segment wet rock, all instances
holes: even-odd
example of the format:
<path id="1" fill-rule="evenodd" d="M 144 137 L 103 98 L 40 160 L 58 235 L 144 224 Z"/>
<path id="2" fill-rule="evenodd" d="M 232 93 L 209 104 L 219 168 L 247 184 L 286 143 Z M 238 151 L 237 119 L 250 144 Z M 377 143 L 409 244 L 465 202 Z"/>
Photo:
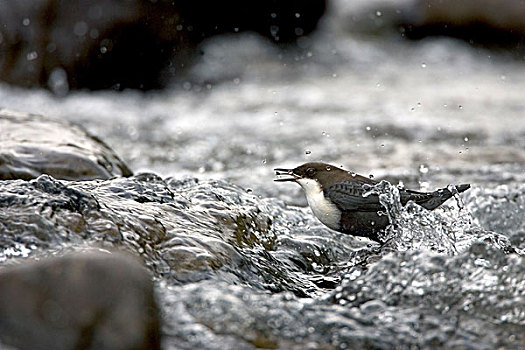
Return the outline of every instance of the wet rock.
<path id="1" fill-rule="evenodd" d="M 115 253 L 111 254 L 92 253 L 42 260 L 0 270 L 0 341 L 20 349 L 160 349 L 159 318 L 150 275 L 140 264 L 130 257 Z"/>
<path id="2" fill-rule="evenodd" d="M 161 87 L 170 75 L 176 76 L 190 61 L 195 45 L 205 38 L 221 33 L 248 30 L 259 32 L 277 42 L 290 42 L 311 32 L 325 9 L 325 0 L 307 1 L 291 0 L 246 2 L 237 0 L 217 1 L 207 0 L 183 2 L 130 0 L 125 2 L 106 0 L 73 1 L 59 2 L 49 0 L 36 2 L 28 0 L 14 2 L 2 0 L 0 5 L 0 69 L 2 80 L 9 83 L 28 87 L 35 86 L 46 86 L 58 94 L 64 94 L 71 88 L 88 88 L 92 89 L 111 88 L 119 89 L 128 88 L 147 89 Z"/>
<path id="3" fill-rule="evenodd" d="M 515 254 L 506 255 L 484 243 L 472 245 L 469 251 L 457 256 L 449 256 L 421 251 L 382 253 L 381 260 L 366 266 L 358 265 L 350 268 L 342 282 L 333 290 L 314 300 L 298 298 L 290 293 L 264 294 L 247 287 L 235 286 L 220 281 L 189 285 L 175 290 L 166 290 L 165 304 L 169 308 L 187 311 L 193 318 L 184 317 L 181 313 L 172 313 L 166 316 L 167 327 L 166 338 L 169 344 L 184 344 L 183 348 L 221 349 L 217 344 L 231 343 L 231 338 L 238 339 L 241 348 L 325 349 L 351 349 L 434 348 L 438 349 L 461 348 L 487 349 L 504 348 L 519 348 L 525 339 L 523 303 L 525 288 L 522 277 L 524 272 L 523 258 Z M 193 336 L 192 330 L 202 326 L 202 338 Z M 205 344 L 201 339 L 209 339 Z"/>
<path id="4" fill-rule="evenodd" d="M 130 178 L 116 178 L 104 181 L 60 181 L 45 175 L 30 181 L 0 181 L 0 263 L 22 256 L 30 256 L 37 252 L 87 244 L 125 250 L 140 256 L 157 277 L 179 284 L 220 277 L 233 283 L 247 284 L 259 289 L 275 291 L 290 290 L 301 296 L 324 288 L 317 271 L 341 254 L 346 255 L 355 239 L 350 236 L 338 238 L 337 243 L 323 248 L 323 242 L 337 233 L 321 229 L 305 211 L 295 208 L 287 209 L 268 200 L 262 200 L 242 189 L 222 181 L 180 181 L 172 179 L 164 180 L 153 174 L 141 174 Z M 312 279 L 308 278 L 299 271 L 312 275 Z"/>
<path id="5" fill-rule="evenodd" d="M 482 349 L 513 348 L 524 341 L 524 314 L 522 309 L 525 286 L 520 277 L 524 272 L 523 257 L 516 254 L 507 255 L 485 243 L 472 244 L 468 251 L 453 257 L 421 251 L 388 254 L 375 264 L 363 269 L 359 266 L 351 268 L 339 287 L 333 293 L 331 301 L 351 311 L 357 308 L 368 321 L 374 323 L 381 334 L 378 338 L 363 336 L 374 347 L 385 348 L 379 342 L 393 343 L 402 347 L 441 348 L 470 347 Z"/>
<path id="6" fill-rule="evenodd" d="M 30 179 L 35 178 L 43 174 L 47 174 L 59 179 L 76 180 L 105 179 L 116 176 L 128 176 L 132 174 L 129 169 L 107 145 L 78 126 L 71 125 L 65 122 L 41 116 L 4 110 L 0 110 L 0 128 L 2 132 L 0 136 L 0 179 Z"/>

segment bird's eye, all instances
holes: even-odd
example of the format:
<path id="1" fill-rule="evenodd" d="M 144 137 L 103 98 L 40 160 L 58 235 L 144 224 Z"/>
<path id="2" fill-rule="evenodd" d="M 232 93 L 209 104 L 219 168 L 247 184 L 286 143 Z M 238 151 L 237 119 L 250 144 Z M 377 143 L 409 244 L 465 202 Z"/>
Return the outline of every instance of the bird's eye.
<path id="1" fill-rule="evenodd" d="M 316 171 L 314 168 L 308 168 L 306 171 L 306 175 L 310 177 L 313 177 L 315 175 Z"/>

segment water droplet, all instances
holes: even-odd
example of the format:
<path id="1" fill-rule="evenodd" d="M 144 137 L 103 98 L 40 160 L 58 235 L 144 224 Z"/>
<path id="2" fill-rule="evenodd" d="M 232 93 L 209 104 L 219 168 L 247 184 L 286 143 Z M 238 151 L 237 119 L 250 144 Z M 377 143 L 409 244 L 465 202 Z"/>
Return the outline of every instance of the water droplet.
<path id="1" fill-rule="evenodd" d="M 464 108 L 462 107 L 464 106 L 460 105 L 457 107 L 461 110 Z"/>
<path id="2" fill-rule="evenodd" d="M 338 77 L 337 76 L 337 74 L 333 73 L 332 76 L 334 78 Z"/>
<path id="3" fill-rule="evenodd" d="M 417 104 L 418 107 L 421 107 L 422 105 L 419 101 Z"/>
<path id="4" fill-rule="evenodd" d="M 311 153 L 311 151 L 310 150 L 306 150 L 305 153 L 306 155 L 310 155 Z"/>
<path id="5" fill-rule="evenodd" d="M 250 188 L 247 188 L 246 191 L 249 195 L 250 194 L 254 191 Z"/>
<path id="6" fill-rule="evenodd" d="M 240 79 L 238 78 L 234 78 L 236 79 L 233 79 L 234 84 L 237 85 L 240 83 Z"/>
<path id="7" fill-rule="evenodd" d="M 465 142 L 468 142 L 469 140 L 468 136 L 467 138 L 466 136 L 464 139 Z"/>
<path id="8" fill-rule="evenodd" d="M 376 15 L 377 17 L 381 17 L 382 16 L 382 12 L 380 11 L 376 11 Z"/>
<path id="9" fill-rule="evenodd" d="M 26 56 L 27 60 L 30 61 L 34 60 L 38 58 L 38 53 L 36 51 L 33 51 L 29 52 Z"/>
<path id="10" fill-rule="evenodd" d="M 55 67 L 51 72 L 48 79 L 48 87 L 56 94 L 60 96 L 66 95 L 69 90 L 68 79 L 67 74 L 65 70 L 59 67 Z"/>
<path id="11" fill-rule="evenodd" d="M 366 126 L 365 130 L 366 129 L 368 131 L 372 130 L 371 129 L 371 127 L 370 126 Z"/>
<path id="12" fill-rule="evenodd" d="M 267 159 L 266 158 L 262 160 L 262 164 L 266 164 L 267 163 Z"/>
<path id="13" fill-rule="evenodd" d="M 295 17 L 298 18 L 302 17 L 301 16 L 301 14 L 299 13 L 295 13 Z"/>
<path id="14" fill-rule="evenodd" d="M 372 175 L 371 173 L 369 176 L 370 179 L 373 179 L 374 177 L 373 173 Z"/>
<path id="15" fill-rule="evenodd" d="M 73 32 L 74 32 L 74 34 L 80 37 L 85 36 L 87 33 L 89 29 L 89 28 L 86 22 L 82 21 L 80 21 L 75 24 Z"/>
<path id="16" fill-rule="evenodd" d="M 422 68 L 426 68 L 427 67 L 426 63 L 422 63 L 421 66 Z"/>
<path id="17" fill-rule="evenodd" d="M 424 174 L 428 173 L 428 169 L 429 171 L 428 167 L 427 167 L 423 164 L 422 163 L 419 167 L 419 172 L 423 174 Z"/>
<path id="18" fill-rule="evenodd" d="M 30 24 L 30 19 L 28 18 L 24 18 L 22 22 L 23 25 L 25 26 L 29 26 Z"/>
<path id="19" fill-rule="evenodd" d="M 329 171 L 331 171 L 331 167 L 330 166 L 326 166 L 326 170 Z"/>
<path id="20" fill-rule="evenodd" d="M 94 28 L 90 30 L 89 35 L 91 39 L 97 39 L 99 36 L 99 31 L 96 29 Z"/>

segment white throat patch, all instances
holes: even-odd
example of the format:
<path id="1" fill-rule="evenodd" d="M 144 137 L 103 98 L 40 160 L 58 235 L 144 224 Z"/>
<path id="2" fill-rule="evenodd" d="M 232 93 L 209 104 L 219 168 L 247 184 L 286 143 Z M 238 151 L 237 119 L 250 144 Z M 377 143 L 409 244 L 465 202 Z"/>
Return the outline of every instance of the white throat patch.
<path id="1" fill-rule="evenodd" d="M 301 178 L 296 180 L 305 192 L 308 203 L 315 216 L 324 224 L 330 228 L 336 230 L 338 230 L 340 226 L 341 213 L 333 203 L 325 198 L 321 186 L 316 180 L 305 178 Z"/>

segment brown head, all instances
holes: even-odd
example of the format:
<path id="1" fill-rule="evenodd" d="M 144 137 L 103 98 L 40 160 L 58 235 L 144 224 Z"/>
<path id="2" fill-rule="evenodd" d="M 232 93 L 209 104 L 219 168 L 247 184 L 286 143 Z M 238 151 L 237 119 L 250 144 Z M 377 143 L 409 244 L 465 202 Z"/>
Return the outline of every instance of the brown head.
<path id="1" fill-rule="evenodd" d="M 347 171 L 329 164 L 318 162 L 309 162 L 293 169 L 285 169 L 279 168 L 275 169 L 277 176 L 286 176 L 275 179 L 275 181 L 290 181 L 299 182 L 300 179 L 310 179 L 315 180 L 324 188 L 328 187 L 336 183 L 345 181 L 362 180 L 371 181 L 370 179 L 359 176 L 352 172 Z"/>

